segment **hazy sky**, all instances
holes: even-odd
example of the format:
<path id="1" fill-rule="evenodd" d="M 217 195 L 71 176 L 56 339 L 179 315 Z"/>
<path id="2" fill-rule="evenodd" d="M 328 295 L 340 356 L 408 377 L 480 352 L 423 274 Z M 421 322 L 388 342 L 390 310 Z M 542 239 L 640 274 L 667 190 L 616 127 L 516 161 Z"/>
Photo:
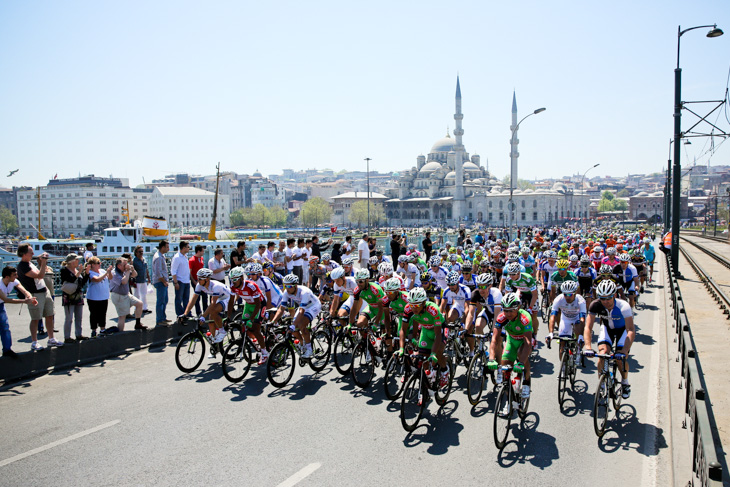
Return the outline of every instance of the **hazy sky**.
<path id="1" fill-rule="evenodd" d="M 218 160 L 225 171 L 280 173 L 282 168 L 321 168 L 365 170 L 364 157 L 372 157 L 371 170 L 406 170 L 453 126 L 455 80 L 461 75 L 466 150 L 480 156 L 498 178 L 508 173 L 512 90 L 516 90 L 520 118 L 540 106 L 548 110 L 525 121 L 520 128 L 520 177 L 528 179 L 581 173 L 596 162 L 601 164 L 589 176 L 660 171 L 666 164 L 672 130 L 673 90 L 677 27 L 717 23 L 727 34 L 715 39 L 705 38 L 706 30 L 696 30 L 682 36 L 683 100 L 724 100 L 730 64 L 730 9 L 726 0 L 684 1 L 544 2 L 346 1 L 210 2 L 174 1 L 53 1 L 0 1 L 0 186 L 44 184 L 57 173 L 59 178 L 88 174 L 128 177 L 133 185 L 174 172 L 211 174 Z M 698 156 L 698 163 L 730 164 L 730 142 L 711 154 L 709 140 L 698 139 L 683 151 L 683 163 Z M 711 116 L 725 130 L 730 129 L 725 109 Z M 682 128 L 687 128 L 692 117 L 685 111 Z M 21 169 L 10 179 L 6 169 Z"/>

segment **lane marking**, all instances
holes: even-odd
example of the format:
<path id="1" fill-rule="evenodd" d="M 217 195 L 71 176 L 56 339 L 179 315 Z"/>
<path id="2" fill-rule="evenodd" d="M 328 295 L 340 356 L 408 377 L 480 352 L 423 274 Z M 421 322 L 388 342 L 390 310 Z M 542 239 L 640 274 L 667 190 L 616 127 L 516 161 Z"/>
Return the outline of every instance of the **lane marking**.
<path id="1" fill-rule="evenodd" d="M 314 472 L 321 467 L 321 463 L 313 463 L 306 466 L 284 481 L 276 487 L 292 487 Z"/>
<path id="2" fill-rule="evenodd" d="M 75 434 L 40 447 L 4 460 L 0 462 L 0 467 L 2 467 L 44 451 L 91 434 L 110 427 L 120 423 L 122 421 L 118 419 Z"/>

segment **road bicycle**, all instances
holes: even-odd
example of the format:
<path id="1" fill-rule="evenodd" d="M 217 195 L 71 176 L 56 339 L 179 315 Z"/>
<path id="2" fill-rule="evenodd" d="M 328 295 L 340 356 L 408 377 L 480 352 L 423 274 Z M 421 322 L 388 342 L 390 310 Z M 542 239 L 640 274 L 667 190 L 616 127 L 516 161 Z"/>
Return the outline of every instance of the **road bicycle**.
<path id="1" fill-rule="evenodd" d="M 578 360 L 583 358 L 577 344 L 578 342 L 576 336 L 570 337 L 559 337 L 558 339 L 562 347 L 558 380 L 558 400 L 561 411 L 562 410 L 569 382 L 572 390 L 574 390 Z M 551 348 L 552 339 L 548 343 L 548 348 Z"/>
<path id="2" fill-rule="evenodd" d="M 332 350 L 333 360 L 337 371 L 343 376 L 350 374 L 352 365 L 353 354 L 356 347 L 359 343 L 361 339 L 359 334 L 354 335 L 346 331 L 348 318 L 333 318 L 331 324 L 332 328 L 335 332 Z"/>
<path id="3" fill-rule="evenodd" d="M 619 410 L 622 400 L 622 387 L 619 377 L 621 376 L 618 367 L 619 361 L 623 362 L 624 370 L 626 366 L 626 356 L 620 353 L 612 354 L 603 354 L 595 353 L 593 356 L 597 358 L 604 358 L 604 364 L 603 369 L 600 373 L 599 380 L 594 399 L 593 413 L 594 425 L 594 430 L 597 436 L 601 438 L 605 432 L 607 422 L 610 410 L 611 402 L 615 411 Z"/>
<path id="4" fill-rule="evenodd" d="M 470 350 L 467 341 L 464 336 L 463 324 L 459 322 L 455 323 L 443 325 L 445 340 L 444 354 L 454 365 L 454 371 L 459 364 L 463 364 L 467 368 L 470 360 L 469 356 Z"/>
<path id="5" fill-rule="evenodd" d="M 471 405 L 477 405 L 486 386 L 488 376 L 491 380 L 492 384 L 496 384 L 495 374 L 493 370 L 489 370 L 487 365 L 489 361 L 489 348 L 492 336 L 491 331 L 486 334 L 465 334 L 466 337 L 475 339 L 475 350 L 474 355 L 470 361 L 467 370 L 467 395 Z"/>
<path id="6" fill-rule="evenodd" d="M 515 377 L 510 377 L 514 367 L 511 365 L 501 365 L 498 371 L 497 378 L 497 386 L 498 390 L 494 412 L 494 439 L 496 447 L 500 450 L 504 449 L 515 410 L 522 421 L 526 417 L 529 405 L 529 398 L 522 398 L 521 394 L 521 390 L 524 378 L 524 370 L 515 374 Z"/>
<path id="7" fill-rule="evenodd" d="M 361 388 L 366 388 L 371 382 L 375 372 L 375 368 L 387 362 L 390 357 L 387 349 L 386 340 L 389 338 L 385 331 L 385 325 L 376 323 L 371 319 L 364 328 L 349 327 L 350 336 L 359 335 L 365 331 L 365 338 L 360 340 L 353 350 L 351 370 L 353 379 L 356 385 Z"/>
<path id="8" fill-rule="evenodd" d="M 277 388 L 286 387 L 293 375 L 297 361 L 301 367 L 307 364 L 316 372 L 323 370 L 329 360 L 331 348 L 331 341 L 328 333 L 322 329 L 311 332 L 312 358 L 303 358 L 304 346 L 302 341 L 294 337 L 295 328 L 293 324 L 283 324 L 274 329 L 283 336 L 282 340 L 275 345 L 270 352 L 267 364 L 267 376 L 270 383 Z"/>
<path id="9" fill-rule="evenodd" d="M 427 358 L 430 352 L 419 350 L 409 355 L 417 372 L 412 374 L 408 380 L 402 393 L 400 417 L 403 428 L 410 433 L 416 429 L 430 398 L 430 392 L 434 393 L 436 403 L 441 407 L 446 403 L 451 391 L 454 375 L 454 365 L 451 360 L 447 360 L 448 376 L 446 386 L 440 387 L 438 367 L 434 367 L 431 360 Z"/>
<path id="10" fill-rule="evenodd" d="M 202 321 L 198 318 L 187 317 L 178 320 L 180 324 L 185 325 L 193 323 L 196 325 L 196 329 L 184 335 L 179 341 L 176 348 L 175 357 L 176 364 L 180 371 L 186 373 L 190 373 L 196 370 L 202 362 L 206 351 L 206 343 L 210 346 L 211 354 L 215 357 L 224 355 L 223 351 L 227 348 L 229 344 L 242 336 L 242 324 L 237 321 L 229 321 L 224 318 L 224 329 L 226 332 L 226 336 L 222 342 L 216 343 L 213 342 L 214 336 L 209 329 L 209 323 L 212 321 Z"/>
<path id="11" fill-rule="evenodd" d="M 551 305 L 549 297 L 550 293 L 548 289 L 541 291 L 541 306 L 540 304 L 542 315 L 542 319 L 544 324 L 548 324 L 551 311 Z"/>
<path id="12" fill-rule="evenodd" d="M 260 345 L 249 331 L 248 333 L 243 333 L 241 337 L 235 340 L 231 341 L 224 351 L 222 363 L 223 374 L 229 382 L 237 383 L 243 380 L 249 372 L 251 366 L 254 362 L 258 363 L 259 355 L 261 352 Z M 261 332 L 265 339 L 266 350 L 272 350 L 275 345 L 285 339 L 281 327 L 288 327 L 291 322 L 291 317 L 283 317 L 280 327 L 275 326 L 272 322 L 264 322 L 261 326 Z"/>

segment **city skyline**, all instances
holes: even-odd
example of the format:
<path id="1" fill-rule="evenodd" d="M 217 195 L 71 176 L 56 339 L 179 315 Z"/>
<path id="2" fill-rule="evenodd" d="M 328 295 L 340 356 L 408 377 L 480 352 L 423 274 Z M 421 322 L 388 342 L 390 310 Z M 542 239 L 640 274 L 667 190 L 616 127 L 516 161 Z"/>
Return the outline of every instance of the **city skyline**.
<path id="1" fill-rule="evenodd" d="M 1 174 L 0 186 L 43 185 L 50 179 L 75 177 L 80 173 L 129 178 L 132 186 L 172 173 L 211 174 L 218 160 L 223 170 L 252 174 L 258 169 L 265 175 L 314 167 L 361 171 L 369 156 L 371 171 L 409 170 L 453 124 L 453 86 L 459 73 L 463 95 L 465 151 L 477 155 L 499 179 L 509 173 L 509 130 L 513 89 L 520 119 L 540 106 L 548 109 L 520 126 L 519 178 L 536 179 L 582 173 L 596 162 L 602 164 L 587 176 L 658 172 L 665 168 L 672 125 L 673 70 L 676 62 L 676 28 L 711 23 L 730 30 L 730 15 L 719 0 L 699 6 L 676 2 L 559 8 L 534 2 L 519 6 L 486 6 L 469 2 L 451 7 L 460 20 L 450 35 L 443 33 L 443 4 L 428 1 L 416 7 L 380 3 L 358 6 L 324 2 L 314 7 L 288 3 L 283 7 L 225 2 L 203 8 L 192 2 L 105 4 L 6 3 L 0 6 L 0 67 L 6 75 L 0 81 L 0 156 L 5 170 L 21 169 L 11 177 Z M 701 29 L 682 37 L 683 100 L 722 100 L 727 85 L 730 35 L 708 40 Z M 712 155 L 709 139 L 697 139 L 682 151 L 682 164 L 728 164 L 728 148 L 716 139 Z M 728 130 L 726 106 L 709 120 Z M 685 111 L 682 126 L 688 129 L 693 117 Z"/>

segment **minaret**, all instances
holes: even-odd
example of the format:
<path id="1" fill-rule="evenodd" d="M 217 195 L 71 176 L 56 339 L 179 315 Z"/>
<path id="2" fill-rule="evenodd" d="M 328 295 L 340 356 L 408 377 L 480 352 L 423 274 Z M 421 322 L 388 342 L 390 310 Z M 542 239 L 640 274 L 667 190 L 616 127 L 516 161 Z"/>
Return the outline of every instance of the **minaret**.
<path id="1" fill-rule="evenodd" d="M 454 116 L 455 124 L 455 128 L 454 132 L 455 140 L 454 150 L 455 154 L 455 169 L 456 177 L 455 182 L 453 211 L 452 216 L 454 220 L 458 221 L 465 216 L 464 189 L 463 185 L 464 179 L 463 166 L 465 151 L 462 140 L 463 132 L 462 125 L 463 115 L 461 109 L 461 99 L 460 82 L 457 74 L 457 80 L 455 102 L 455 112 Z"/>
<path id="2" fill-rule="evenodd" d="M 517 159 L 519 155 L 517 148 L 519 141 L 517 138 L 517 125 L 518 127 L 517 115 L 516 94 L 513 90 L 512 119 L 512 123 L 510 127 L 512 135 L 510 141 L 511 150 L 510 155 L 510 163 L 511 168 L 510 175 L 510 190 L 508 206 L 508 227 L 509 235 L 512 236 L 512 228 L 514 211 L 513 192 L 516 187 L 518 181 L 517 172 Z"/>

